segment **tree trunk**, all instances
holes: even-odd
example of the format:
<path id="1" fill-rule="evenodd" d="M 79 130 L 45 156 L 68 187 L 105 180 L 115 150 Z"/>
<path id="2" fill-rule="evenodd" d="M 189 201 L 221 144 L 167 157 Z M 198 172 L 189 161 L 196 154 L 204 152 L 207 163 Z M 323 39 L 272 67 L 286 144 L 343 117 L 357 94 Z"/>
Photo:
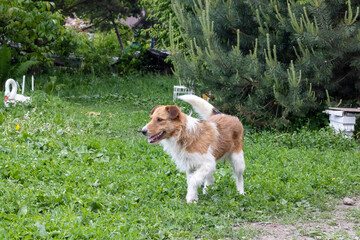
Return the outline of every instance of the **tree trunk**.
<path id="1" fill-rule="evenodd" d="M 113 25 L 115 29 L 115 30 L 118 40 L 119 43 L 122 51 L 122 55 L 123 54 L 125 53 L 123 44 L 122 39 L 118 30 L 117 26 L 115 22 L 115 20 L 112 16 L 111 19 Z"/>

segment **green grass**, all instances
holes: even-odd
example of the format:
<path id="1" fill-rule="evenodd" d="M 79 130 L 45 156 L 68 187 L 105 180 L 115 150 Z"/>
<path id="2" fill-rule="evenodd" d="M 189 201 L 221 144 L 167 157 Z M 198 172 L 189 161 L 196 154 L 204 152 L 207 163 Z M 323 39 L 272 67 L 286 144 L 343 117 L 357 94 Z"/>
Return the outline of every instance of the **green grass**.
<path id="1" fill-rule="evenodd" d="M 176 169 L 175 165 L 159 146 L 151 146 L 139 131 L 147 123 L 150 110 L 157 104 L 172 104 L 172 86 L 178 82 L 174 78 L 165 76 L 143 76 L 122 78 L 117 76 L 94 77 L 85 75 L 73 76 L 58 74 L 51 84 L 46 82 L 49 77 L 44 75 L 37 79 L 37 85 L 42 89 L 32 93 L 32 105 L 6 109 L 0 107 L 0 239 L 136 239 L 201 238 L 208 239 L 252 237 L 257 234 L 241 227 L 233 228 L 249 221 L 265 221 L 280 217 L 297 219 L 305 212 L 328 210 L 330 199 L 360 194 L 360 160 L 359 143 L 352 140 L 344 140 L 327 129 L 312 131 L 302 129 L 293 133 L 255 132 L 247 130 L 245 138 L 245 153 L 247 168 L 245 172 L 245 196 L 237 195 L 230 165 L 221 162 L 215 175 L 216 181 L 210 188 L 207 195 L 199 194 L 199 204 L 186 204 L 186 177 Z M 90 112 L 101 113 L 97 116 L 87 114 Z"/>

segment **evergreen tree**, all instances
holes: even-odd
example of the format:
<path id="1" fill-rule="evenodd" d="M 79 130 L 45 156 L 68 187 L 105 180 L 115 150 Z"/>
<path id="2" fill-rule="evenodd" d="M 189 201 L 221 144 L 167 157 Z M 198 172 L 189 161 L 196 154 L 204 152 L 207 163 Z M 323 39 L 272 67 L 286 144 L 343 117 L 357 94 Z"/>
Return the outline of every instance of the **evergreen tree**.
<path id="1" fill-rule="evenodd" d="M 317 0 L 297 1 L 259 0 L 255 1 L 249 0 L 234 1 L 230 0 L 219 1 L 201 0 L 172 0 L 172 7 L 178 21 L 182 38 L 186 40 L 187 54 L 178 50 L 177 44 L 173 41 L 170 47 L 176 75 L 184 81 L 194 82 L 196 87 L 203 92 L 211 90 L 222 110 L 239 115 L 254 124 L 260 126 L 276 123 L 277 128 L 285 125 L 291 120 L 312 116 L 321 111 L 326 105 L 342 100 L 342 104 L 360 103 L 360 33 L 359 8 L 360 0 L 346 0 L 333 1 Z"/>

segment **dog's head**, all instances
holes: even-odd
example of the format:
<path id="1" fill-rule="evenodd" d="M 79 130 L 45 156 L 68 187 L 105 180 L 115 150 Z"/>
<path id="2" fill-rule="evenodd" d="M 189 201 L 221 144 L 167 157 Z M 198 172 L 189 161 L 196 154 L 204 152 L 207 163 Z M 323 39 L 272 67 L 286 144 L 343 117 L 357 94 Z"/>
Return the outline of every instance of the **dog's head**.
<path id="1" fill-rule="evenodd" d="M 164 139 L 172 137 L 179 129 L 179 127 L 181 124 L 181 111 L 178 106 L 172 105 L 160 105 L 153 108 L 150 115 L 151 121 L 142 129 L 142 133 L 146 136 L 148 136 L 148 142 L 153 144 L 158 142 Z"/>

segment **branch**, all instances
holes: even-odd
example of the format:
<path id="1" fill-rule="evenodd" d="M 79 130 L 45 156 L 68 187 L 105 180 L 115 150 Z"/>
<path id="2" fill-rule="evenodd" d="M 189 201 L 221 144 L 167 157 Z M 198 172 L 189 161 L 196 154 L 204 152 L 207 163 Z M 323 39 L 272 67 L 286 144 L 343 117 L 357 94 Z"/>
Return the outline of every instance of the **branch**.
<path id="1" fill-rule="evenodd" d="M 103 22 L 108 19 L 110 19 L 108 18 L 112 16 L 110 15 L 109 15 L 105 17 L 99 21 L 84 28 L 81 30 L 86 30 Z"/>
<path id="2" fill-rule="evenodd" d="M 252 85 L 254 84 L 252 83 L 257 83 L 259 82 L 255 80 L 255 81 L 251 79 L 244 76 L 242 76 L 240 77 L 247 81 Z"/>
<path id="3" fill-rule="evenodd" d="M 74 8 L 77 7 L 77 6 L 87 2 L 89 0 L 82 0 L 64 9 L 65 12 L 69 11 Z"/>

